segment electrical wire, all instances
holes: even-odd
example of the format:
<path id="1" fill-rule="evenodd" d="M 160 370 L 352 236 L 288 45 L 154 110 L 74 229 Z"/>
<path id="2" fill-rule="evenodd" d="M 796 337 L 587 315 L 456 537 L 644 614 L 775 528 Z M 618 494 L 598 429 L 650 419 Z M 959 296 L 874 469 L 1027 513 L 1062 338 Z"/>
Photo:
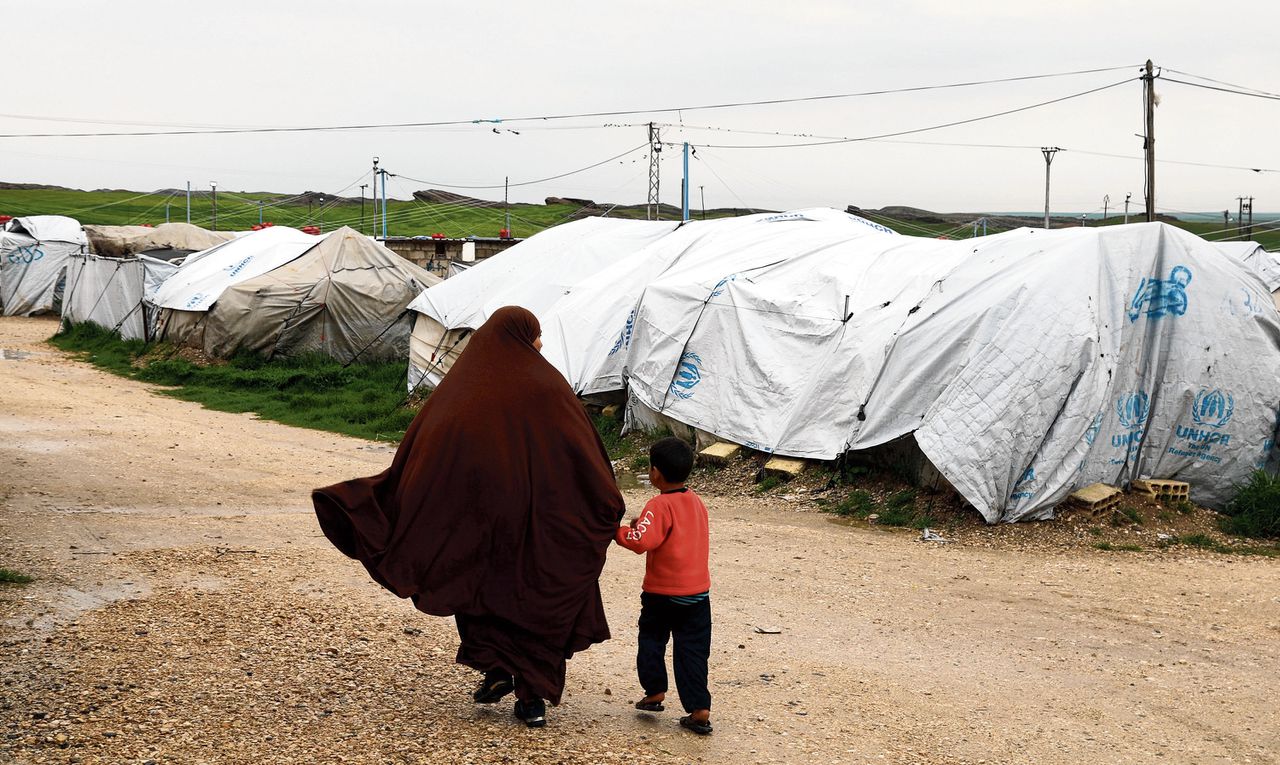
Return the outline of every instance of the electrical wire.
<path id="1" fill-rule="evenodd" d="M 648 147 L 649 143 L 647 142 L 638 146 L 606 159 L 579 169 L 535 180 L 504 184 L 476 185 L 450 184 L 419 179 L 401 173 L 397 175 L 408 180 L 432 186 L 439 186 L 447 188 L 478 189 L 490 189 L 518 187 L 538 184 L 559 179 L 587 171 L 616 160 Z"/>
<path id="2" fill-rule="evenodd" d="M 1192 82 L 1166 77 L 1161 77 L 1159 81 L 1181 84 L 1193 87 L 1198 88 L 1268 100 L 1280 101 L 1280 95 L 1262 92 L 1254 92 L 1250 91 Z"/>
<path id="3" fill-rule="evenodd" d="M 1224 86 L 1240 90 L 1249 91 L 1262 95 L 1280 98 L 1280 94 L 1272 93 L 1268 91 L 1223 81 L 1192 73 L 1178 70 L 1163 66 L 1163 70 L 1202 80 Z"/>
<path id="4" fill-rule="evenodd" d="M 266 133 L 325 132 L 474 125 L 496 125 L 505 123 L 532 122 L 648 114 L 674 113 L 832 100 L 970 87 L 1108 72 L 1134 68 L 1131 66 L 1120 66 L 952 83 L 825 95 L 717 103 L 703 105 L 603 111 L 506 118 L 479 118 L 475 119 L 373 124 L 357 124 L 330 126 L 265 127 L 257 128 L 224 128 L 212 130 L 180 130 L 113 132 L 0 134 L 0 138 L 99 137 L 122 137 Z"/>
<path id="5" fill-rule="evenodd" d="M 699 146 L 699 148 L 734 149 L 774 149 L 807 147 L 871 141 L 905 135 L 915 134 L 984 121 L 1048 106 L 1111 89 L 1134 81 L 1138 78 L 1129 78 L 1103 86 L 1057 98 L 1028 105 L 981 116 L 924 127 L 862 137 L 784 144 L 763 144 L 749 145 L 745 144 L 715 145 L 711 144 Z"/>

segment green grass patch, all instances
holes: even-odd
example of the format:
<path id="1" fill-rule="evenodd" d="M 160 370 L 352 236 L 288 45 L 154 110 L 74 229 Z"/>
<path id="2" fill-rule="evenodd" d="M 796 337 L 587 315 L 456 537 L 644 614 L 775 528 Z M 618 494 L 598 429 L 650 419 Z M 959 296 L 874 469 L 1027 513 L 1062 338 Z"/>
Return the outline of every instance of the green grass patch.
<path id="1" fill-rule="evenodd" d="M 1189 515 L 1193 513 L 1196 508 L 1195 504 L 1187 500 L 1177 500 L 1170 505 L 1178 514 Z"/>
<path id="2" fill-rule="evenodd" d="M 889 496 L 876 522 L 881 525 L 922 529 L 937 524 L 931 514 L 932 502 L 929 503 L 929 507 L 923 510 L 916 506 L 917 493 L 916 489 L 904 489 Z"/>
<path id="3" fill-rule="evenodd" d="M 1254 555 L 1266 557 L 1280 557 L 1280 545 L 1270 546 L 1242 545 L 1230 545 L 1219 541 L 1206 534 L 1197 533 L 1178 537 L 1176 541 L 1180 544 L 1222 554 Z"/>
<path id="4" fill-rule="evenodd" d="M 865 518 L 876 511 L 876 504 L 872 495 L 863 490 L 855 490 L 847 497 L 828 509 L 827 512 L 843 517 Z"/>
<path id="5" fill-rule="evenodd" d="M 0 567 L 0 583 L 7 584 L 28 584 L 34 581 L 32 577 L 7 568 Z"/>
<path id="6" fill-rule="evenodd" d="M 1128 543 L 1115 544 L 1105 541 L 1094 543 L 1095 548 L 1100 550 L 1107 551 L 1141 552 L 1143 549 L 1140 545 Z"/>
<path id="7" fill-rule="evenodd" d="M 754 490 L 758 493 L 764 493 L 781 486 L 784 482 L 782 479 L 776 476 L 771 475 L 765 477 L 755 485 Z"/>
<path id="8" fill-rule="evenodd" d="M 122 339 L 97 325 L 85 324 L 68 327 L 49 341 L 58 348 L 83 354 L 93 364 L 116 374 L 172 388 L 160 393 L 201 404 L 210 409 L 238 413 L 253 412 L 264 419 L 373 440 L 399 441 L 417 412 L 405 403 L 405 367 L 401 361 L 343 366 L 338 361 L 319 355 L 268 361 L 253 355 L 240 355 L 224 363 L 202 366 L 175 355 L 175 349 Z"/>
<path id="9" fill-rule="evenodd" d="M 1254 472 L 1247 483 L 1238 490 L 1235 496 L 1222 512 L 1224 516 L 1219 521 L 1219 526 L 1224 533 L 1253 538 L 1280 538 L 1280 476 L 1274 476 L 1260 470 Z"/>

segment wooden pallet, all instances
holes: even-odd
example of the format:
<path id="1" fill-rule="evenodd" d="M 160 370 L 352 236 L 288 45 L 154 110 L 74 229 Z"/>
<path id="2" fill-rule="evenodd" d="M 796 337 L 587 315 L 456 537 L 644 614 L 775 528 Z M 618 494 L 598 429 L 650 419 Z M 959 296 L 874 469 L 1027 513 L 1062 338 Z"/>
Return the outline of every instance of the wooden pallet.
<path id="1" fill-rule="evenodd" d="M 1143 492 L 1153 497 L 1172 500 L 1189 500 L 1189 486 L 1187 482 L 1163 479 L 1140 479 L 1132 482 L 1131 487 L 1134 491 Z"/>
<path id="2" fill-rule="evenodd" d="M 1095 483 L 1078 490 L 1070 495 L 1069 499 L 1094 513 L 1106 511 L 1119 505 L 1123 494 L 1118 488 L 1102 483 Z"/>

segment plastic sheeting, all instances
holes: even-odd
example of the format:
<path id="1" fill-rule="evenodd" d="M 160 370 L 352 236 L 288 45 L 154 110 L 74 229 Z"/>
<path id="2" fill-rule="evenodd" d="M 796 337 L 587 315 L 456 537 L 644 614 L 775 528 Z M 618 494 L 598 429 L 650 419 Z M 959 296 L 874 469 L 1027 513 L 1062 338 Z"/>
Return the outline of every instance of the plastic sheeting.
<path id="1" fill-rule="evenodd" d="M 188 223 L 174 222 L 154 226 L 84 226 L 91 248 L 96 254 L 119 258 L 155 250 L 202 251 L 235 238 L 236 234 L 228 232 L 213 232 Z"/>
<path id="2" fill-rule="evenodd" d="M 214 357 L 228 357 L 239 351 L 250 351 L 269 358 L 316 351 L 342 361 L 404 358 L 412 321 L 406 306 L 423 290 L 441 280 L 352 229 L 345 227 L 321 237 L 309 237 L 309 247 L 290 260 L 252 278 L 224 285 L 208 311 L 167 310 L 161 321 L 163 338 L 195 346 Z M 241 263 L 247 255 L 239 250 L 214 250 L 193 264 L 202 275 L 223 273 L 226 262 Z M 182 289 L 204 296 L 220 279 L 202 276 L 199 280 L 186 280 Z M 254 267 L 282 256 L 285 246 L 274 246 L 269 258 L 252 262 Z M 193 265 L 184 265 L 156 294 L 162 294 Z M 289 247 L 297 243 L 291 239 L 284 240 Z M 184 293 L 174 292 L 180 302 Z"/>
<path id="3" fill-rule="evenodd" d="M 801 457 L 830 458 L 913 434 L 925 456 L 989 522 L 1044 518 L 1073 489 L 1099 481 L 1118 485 L 1143 476 L 1191 481 L 1195 500 L 1217 507 L 1273 453 L 1280 405 L 1280 317 L 1259 274 L 1192 234 L 1155 222 L 1093 229 L 1023 230 L 959 243 L 908 237 L 863 237 L 821 251 L 787 248 L 775 260 L 730 273 L 711 267 L 666 272 L 649 284 L 638 303 L 625 365 L 634 408 L 644 408 L 753 448 Z M 691 263 L 714 262 L 718 254 L 689 252 Z"/>
<path id="4" fill-rule="evenodd" d="M 6 225 L 6 230 L 0 234 L 0 304 L 4 315 L 30 315 L 58 310 L 62 283 L 68 258 L 85 250 L 87 240 L 77 221 L 63 216 L 33 216 L 14 219 Z"/>
<path id="5" fill-rule="evenodd" d="M 409 307 L 418 314 L 410 344 L 409 389 L 422 384 L 437 385 L 464 347 L 470 330 L 480 327 L 492 312 L 505 305 L 521 305 L 541 317 L 548 307 L 572 291 L 586 278 L 672 232 L 679 223 L 590 218 L 547 229 L 422 293 Z"/>
<path id="6" fill-rule="evenodd" d="M 66 288 L 62 309 L 62 320 L 73 323 L 92 323 L 117 332 L 125 339 L 152 339 L 156 310 L 144 303 L 144 296 L 178 268 L 164 261 L 148 258 L 114 259 L 88 254 L 71 256 L 68 262 Z"/>
<path id="7" fill-rule="evenodd" d="M 153 302 L 160 308 L 200 312 L 208 310 L 229 287 L 265 274 L 296 259 L 323 239 L 282 225 L 260 230 L 189 256 L 178 271 L 156 291 Z"/>
<path id="8" fill-rule="evenodd" d="M 579 283 L 573 291 L 539 314 L 544 332 L 544 356 L 564 374 L 576 392 L 585 395 L 623 388 L 623 368 L 634 330 L 635 308 L 647 286 L 661 275 L 676 280 L 708 279 L 717 286 L 709 291 L 719 296 L 727 282 L 798 253 L 812 253 L 819 256 L 852 241 L 869 236 L 896 236 L 895 232 L 863 218 L 827 207 L 704 221 L 693 221 Z"/>

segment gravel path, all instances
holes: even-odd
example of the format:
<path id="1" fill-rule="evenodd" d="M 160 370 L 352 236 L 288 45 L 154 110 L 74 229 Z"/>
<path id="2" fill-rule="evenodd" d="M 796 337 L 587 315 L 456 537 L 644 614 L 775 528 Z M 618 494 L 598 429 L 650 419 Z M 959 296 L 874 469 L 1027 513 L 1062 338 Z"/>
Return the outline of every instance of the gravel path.
<path id="1" fill-rule="evenodd" d="M 634 629 L 643 560 L 616 547 L 601 581 L 615 638 L 571 661 L 565 700 L 540 732 L 515 724 L 508 704 L 480 708 L 467 698 L 476 676 L 452 662 L 456 643 L 451 621 L 426 617 L 381 589 L 321 537 L 309 508 L 310 487 L 383 469 L 392 455 L 385 446 L 203 409 L 91 368 L 43 345 L 55 321 L 0 318 L 0 564 L 38 577 L 31 586 L 0 585 L 0 763 L 606 763 L 689 762 L 716 763 L 1277 763 L 1280 719 L 1274 687 L 1280 672 L 1280 560 L 1189 552 L 1141 554 L 999 545 L 1000 532 L 942 547 L 916 541 L 914 533 L 842 525 L 775 499 L 711 495 L 715 629 L 711 670 L 717 733 L 704 740 L 679 731 L 672 714 L 635 714 Z M 627 492 L 633 511 L 648 498 L 644 492 Z"/>

